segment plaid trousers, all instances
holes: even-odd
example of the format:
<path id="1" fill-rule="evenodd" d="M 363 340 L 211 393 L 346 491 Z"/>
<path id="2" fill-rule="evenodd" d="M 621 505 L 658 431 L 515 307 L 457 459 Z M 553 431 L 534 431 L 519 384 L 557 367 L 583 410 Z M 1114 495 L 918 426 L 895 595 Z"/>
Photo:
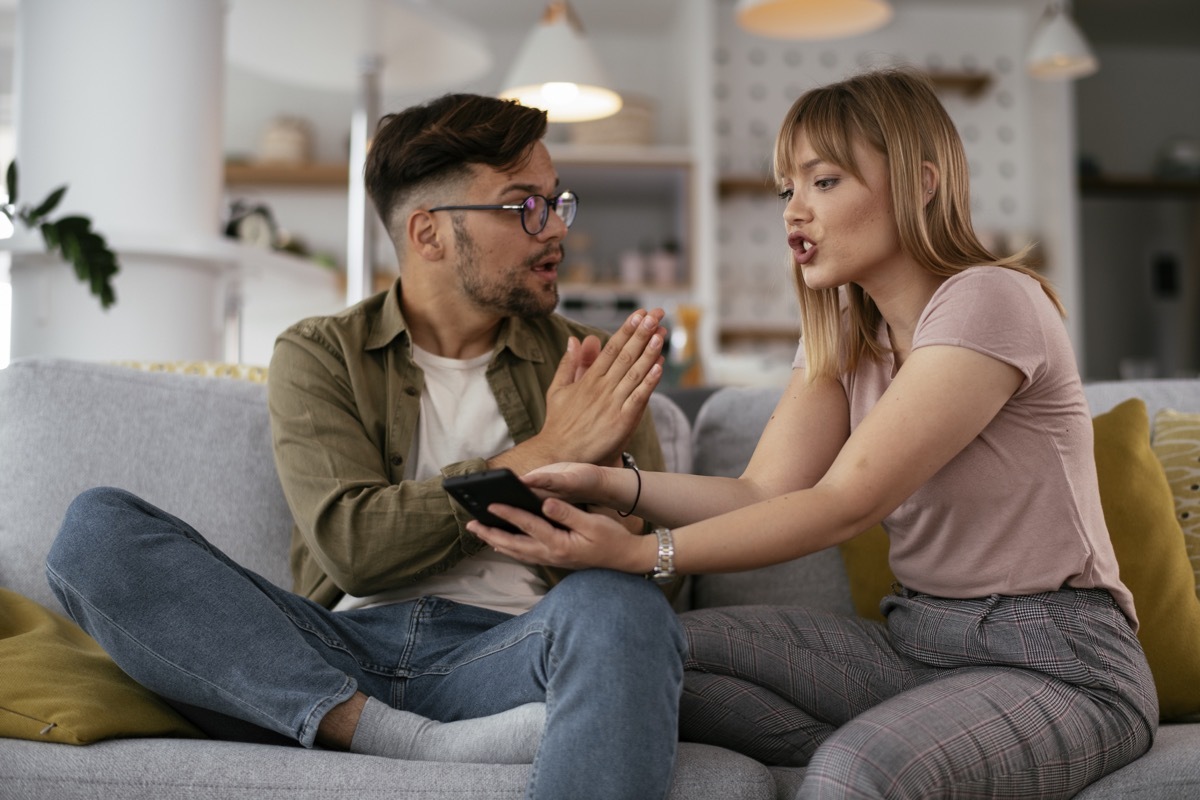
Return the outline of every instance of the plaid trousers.
<path id="1" fill-rule="evenodd" d="M 1142 755 L 1150 746 L 1157 727 L 1158 709 L 1154 684 L 1142 650 L 1130 624 L 1107 591 L 1068 589 L 1028 596 L 992 596 L 970 600 L 937 598 L 901 589 L 881 602 L 887 625 L 814 609 L 753 606 L 692 611 L 682 616 L 690 648 L 681 709 L 681 738 L 731 748 L 771 765 L 807 766 L 800 798 L 1064 798 Z"/>

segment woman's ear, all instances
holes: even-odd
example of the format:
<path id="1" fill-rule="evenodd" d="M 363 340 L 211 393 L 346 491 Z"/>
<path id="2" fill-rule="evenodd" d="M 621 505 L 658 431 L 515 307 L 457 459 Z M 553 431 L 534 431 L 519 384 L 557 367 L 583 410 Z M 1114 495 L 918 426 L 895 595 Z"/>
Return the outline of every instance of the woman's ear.
<path id="1" fill-rule="evenodd" d="M 940 174 L 937 167 L 931 162 L 926 161 L 922 163 L 922 174 L 923 204 L 928 204 L 934 197 L 938 191 Z"/>

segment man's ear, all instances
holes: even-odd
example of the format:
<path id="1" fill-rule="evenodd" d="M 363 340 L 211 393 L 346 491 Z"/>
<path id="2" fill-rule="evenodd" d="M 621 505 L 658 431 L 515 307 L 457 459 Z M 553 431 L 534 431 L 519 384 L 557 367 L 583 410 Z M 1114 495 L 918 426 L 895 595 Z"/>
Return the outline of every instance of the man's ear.
<path id="1" fill-rule="evenodd" d="M 407 221 L 405 232 L 409 247 L 427 261 L 438 261 L 445 257 L 445 240 L 448 230 L 439 224 L 439 219 L 427 210 L 417 209 L 410 214 Z"/>

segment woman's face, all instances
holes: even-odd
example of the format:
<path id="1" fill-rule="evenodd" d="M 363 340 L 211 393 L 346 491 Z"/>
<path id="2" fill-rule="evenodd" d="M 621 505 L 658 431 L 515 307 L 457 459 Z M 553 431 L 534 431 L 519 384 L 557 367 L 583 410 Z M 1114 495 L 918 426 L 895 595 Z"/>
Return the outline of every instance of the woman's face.
<path id="1" fill-rule="evenodd" d="M 865 285 L 902 259 L 902 252 L 890 194 L 888 166 L 884 156 L 860 140 L 853 143 L 853 152 L 863 179 L 859 180 L 849 170 L 821 160 L 802 132 L 796 139 L 793 163 L 796 174 L 783 175 L 781 197 L 787 201 L 783 213 L 790 248 L 806 285 L 814 289 L 832 288 L 854 282 L 870 291 Z"/>

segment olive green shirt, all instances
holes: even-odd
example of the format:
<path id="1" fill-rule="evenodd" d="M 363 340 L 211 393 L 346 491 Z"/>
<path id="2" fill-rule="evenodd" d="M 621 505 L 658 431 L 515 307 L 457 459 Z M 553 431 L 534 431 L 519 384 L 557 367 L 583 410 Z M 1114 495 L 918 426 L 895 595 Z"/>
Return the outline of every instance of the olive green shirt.
<path id="1" fill-rule="evenodd" d="M 329 608 L 345 593 L 367 597 L 441 572 L 486 546 L 463 527 L 471 517 L 442 490 L 442 477 L 480 471 L 494 452 L 443 467 L 442 476 L 425 481 L 403 480 L 417 426 L 424 372 L 413 362 L 411 342 L 399 303 L 400 280 L 393 287 L 333 316 L 305 319 L 278 337 L 268 374 L 268 398 L 276 466 L 294 521 L 290 559 L 295 591 Z M 556 315 L 541 319 L 508 318 L 502 323 L 486 376 L 514 442 L 524 442 L 539 431 L 545 419 L 546 395 L 570 336 L 607 335 Z M 641 468 L 661 471 L 665 465 L 650 414 L 645 414 L 629 445 Z M 566 571 L 543 568 L 544 576 L 552 586 Z"/>

